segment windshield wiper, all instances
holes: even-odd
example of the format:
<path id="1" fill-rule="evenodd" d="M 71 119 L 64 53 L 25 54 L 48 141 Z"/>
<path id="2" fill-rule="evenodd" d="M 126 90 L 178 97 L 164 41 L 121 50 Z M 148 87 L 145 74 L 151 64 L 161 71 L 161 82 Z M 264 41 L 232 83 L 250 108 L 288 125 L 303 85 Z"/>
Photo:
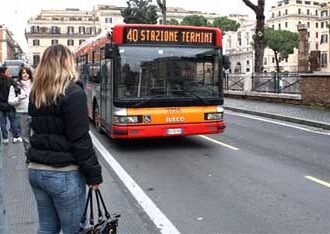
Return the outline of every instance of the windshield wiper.
<path id="1" fill-rule="evenodd" d="M 193 92 L 195 91 L 185 90 L 176 90 L 176 92 L 183 92 L 181 93 L 189 94 L 191 96 L 196 98 L 204 103 L 209 105 L 210 104 L 209 101 L 208 101 L 204 98 L 195 93 Z"/>
<path id="2" fill-rule="evenodd" d="M 153 96 L 146 99 L 142 100 L 134 105 L 136 106 L 134 107 L 139 107 L 144 105 L 145 104 L 155 100 L 159 100 L 159 97 L 163 97 L 165 96 L 158 95 L 157 96 Z"/>

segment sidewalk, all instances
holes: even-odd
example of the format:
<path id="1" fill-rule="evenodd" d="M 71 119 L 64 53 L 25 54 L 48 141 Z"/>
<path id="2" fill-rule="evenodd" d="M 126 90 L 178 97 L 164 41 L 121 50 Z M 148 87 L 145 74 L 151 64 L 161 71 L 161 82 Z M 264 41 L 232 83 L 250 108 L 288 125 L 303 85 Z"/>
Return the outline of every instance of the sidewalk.
<path id="1" fill-rule="evenodd" d="M 37 216 L 36 205 L 33 194 L 28 182 L 27 175 L 27 170 L 23 153 L 23 148 L 22 144 L 11 144 L 2 146 L 1 144 L 0 163 L 0 234 L 5 234 L 9 233 L 16 234 L 32 234 L 36 233 L 37 227 Z M 141 210 L 136 202 L 130 195 L 112 172 L 108 170 L 102 164 L 104 182 L 101 186 L 102 193 L 104 197 L 105 201 L 108 206 L 110 213 L 117 213 L 122 215 L 119 220 L 118 233 L 134 234 L 145 233 L 159 233 L 156 228 Z M 1 160 L 3 166 L 1 168 Z M 103 164 L 102 160 L 99 161 Z M 4 186 L 1 186 L 2 182 Z M 5 208 L 5 214 L 3 212 Z"/>
<path id="2" fill-rule="evenodd" d="M 224 106 L 226 110 L 230 110 L 240 112 L 261 116 L 276 119 L 287 121 L 310 126 L 327 129 L 330 130 L 330 110 L 322 110 L 317 108 L 311 107 L 288 104 L 273 103 L 258 101 L 241 99 L 237 99 L 229 98 L 225 97 L 224 102 Z"/>

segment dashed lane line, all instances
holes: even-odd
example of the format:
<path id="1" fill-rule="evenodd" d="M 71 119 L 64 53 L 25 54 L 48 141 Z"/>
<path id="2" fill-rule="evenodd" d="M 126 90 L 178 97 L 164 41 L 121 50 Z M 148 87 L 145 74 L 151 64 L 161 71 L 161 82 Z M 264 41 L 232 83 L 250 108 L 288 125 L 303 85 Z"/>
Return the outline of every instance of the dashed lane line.
<path id="1" fill-rule="evenodd" d="M 327 187 L 330 188 L 330 183 L 324 181 L 311 176 L 305 176 L 305 178 L 312 181 Z"/>
<path id="2" fill-rule="evenodd" d="M 203 135 L 199 135 L 199 137 L 200 137 L 207 140 L 220 145 L 236 151 L 240 150 L 238 149 L 240 148 L 235 147 L 219 141 Z"/>
<path id="3" fill-rule="evenodd" d="M 102 156 L 115 172 L 136 200 L 141 206 L 160 231 L 161 233 L 172 234 L 181 234 L 172 223 L 153 202 L 144 192 L 140 187 L 134 180 L 124 169 L 116 160 L 110 153 L 102 144 L 92 132 L 90 132 L 91 137 L 94 145 Z"/>

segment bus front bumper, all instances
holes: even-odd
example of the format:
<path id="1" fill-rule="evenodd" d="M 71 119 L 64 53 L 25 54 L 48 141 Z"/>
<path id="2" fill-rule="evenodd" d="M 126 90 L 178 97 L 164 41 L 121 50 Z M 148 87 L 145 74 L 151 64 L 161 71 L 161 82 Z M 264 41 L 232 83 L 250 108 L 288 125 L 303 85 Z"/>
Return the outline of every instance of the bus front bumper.
<path id="1" fill-rule="evenodd" d="M 196 135 L 213 134 L 220 133 L 224 132 L 226 126 L 224 121 L 219 122 L 200 123 L 188 124 L 182 124 L 178 125 L 174 124 L 168 125 L 150 125 L 128 126 L 123 126 L 113 125 L 110 130 L 112 138 L 119 139 L 145 138 L 162 137 L 184 136 L 191 135 Z"/>

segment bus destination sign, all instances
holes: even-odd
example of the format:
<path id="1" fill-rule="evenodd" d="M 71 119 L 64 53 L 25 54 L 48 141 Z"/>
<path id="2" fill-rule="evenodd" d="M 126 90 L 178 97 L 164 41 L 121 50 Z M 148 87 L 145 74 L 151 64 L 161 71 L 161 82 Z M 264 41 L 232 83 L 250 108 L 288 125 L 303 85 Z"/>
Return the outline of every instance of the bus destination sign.
<path id="1" fill-rule="evenodd" d="M 215 41 L 216 37 L 215 35 L 215 31 L 209 30 L 179 29 L 173 28 L 154 28 L 132 27 L 127 27 L 124 32 L 124 43 L 131 44 L 148 44 L 152 43 L 167 44 L 176 44 L 183 45 L 187 44 L 192 45 L 215 45 Z"/>

